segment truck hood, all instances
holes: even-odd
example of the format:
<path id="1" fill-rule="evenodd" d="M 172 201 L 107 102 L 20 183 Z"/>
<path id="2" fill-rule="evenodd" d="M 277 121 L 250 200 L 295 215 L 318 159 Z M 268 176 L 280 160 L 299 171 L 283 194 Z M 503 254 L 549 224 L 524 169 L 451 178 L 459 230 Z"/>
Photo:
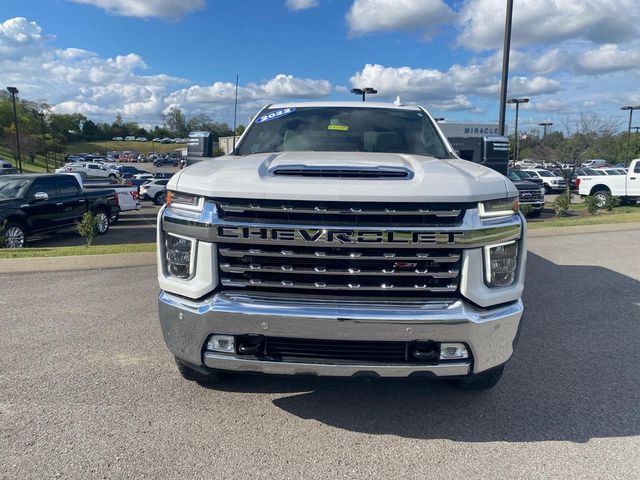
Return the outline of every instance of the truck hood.
<path id="1" fill-rule="evenodd" d="M 450 202 L 472 202 L 518 195 L 517 189 L 506 177 L 484 166 L 460 159 L 438 159 L 426 156 L 386 153 L 348 152 L 285 152 L 255 154 L 247 156 L 224 156 L 198 162 L 181 171 L 169 180 L 168 189 L 210 197 L 339 201 Z M 406 178 L 337 178 L 333 176 L 309 176 L 292 174 L 275 176 L 273 172 L 280 169 L 337 171 L 353 169 L 364 170 L 398 171 L 403 170 L 409 173 Z"/>

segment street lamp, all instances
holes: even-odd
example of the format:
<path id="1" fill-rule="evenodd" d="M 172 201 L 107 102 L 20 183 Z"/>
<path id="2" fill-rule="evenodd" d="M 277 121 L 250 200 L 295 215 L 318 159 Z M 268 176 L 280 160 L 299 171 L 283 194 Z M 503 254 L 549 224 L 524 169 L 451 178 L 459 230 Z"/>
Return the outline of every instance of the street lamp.
<path id="1" fill-rule="evenodd" d="M 503 50 L 503 60 L 501 82 L 500 102 L 499 121 L 499 135 L 504 137 L 505 133 L 506 103 L 507 91 L 510 48 L 513 7 L 513 0 L 507 0 Z"/>
<path id="2" fill-rule="evenodd" d="M 516 142 L 514 164 L 519 160 L 519 141 L 518 126 L 519 108 L 519 104 L 524 103 L 528 103 L 530 98 L 512 98 L 508 100 L 507 99 L 507 103 L 516 105 L 515 129 L 515 138 Z"/>
<path id="3" fill-rule="evenodd" d="M 627 105 L 629 106 L 624 106 L 620 109 L 624 111 L 628 109 L 629 113 L 628 134 L 626 150 L 625 157 L 625 166 L 628 166 L 628 157 L 630 137 L 633 111 L 636 110 L 640 109 L 640 106 L 633 106 Z"/>
<path id="4" fill-rule="evenodd" d="M 14 119 L 16 133 L 17 155 L 17 165 L 20 173 L 22 173 L 22 164 L 21 157 L 19 136 L 18 121 L 16 105 L 15 99 L 15 95 L 19 93 L 19 90 L 15 87 L 6 87 L 7 90 L 12 96 Z"/>
<path id="5" fill-rule="evenodd" d="M 547 131 L 547 127 L 553 125 L 553 122 L 542 122 L 537 124 L 540 126 L 543 126 L 544 130 L 543 137 L 543 139 L 546 138 Z"/>
<path id="6" fill-rule="evenodd" d="M 45 167 L 46 173 L 49 173 L 48 160 L 48 158 L 46 148 L 45 129 L 45 125 L 44 121 L 45 113 L 41 112 L 37 114 L 40 116 L 41 122 L 41 127 L 43 146 L 43 152 L 45 160 Z"/>
<path id="7" fill-rule="evenodd" d="M 362 89 L 358 88 L 352 88 L 351 93 L 359 95 L 362 95 L 362 101 L 365 102 L 365 98 L 366 94 L 376 94 L 379 92 L 371 87 L 367 87 Z"/>

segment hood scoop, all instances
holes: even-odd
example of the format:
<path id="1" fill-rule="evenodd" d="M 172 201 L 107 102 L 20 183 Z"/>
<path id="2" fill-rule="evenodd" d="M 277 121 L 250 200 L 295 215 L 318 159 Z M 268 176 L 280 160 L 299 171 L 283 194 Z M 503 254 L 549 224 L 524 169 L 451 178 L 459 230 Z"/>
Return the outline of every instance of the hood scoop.
<path id="1" fill-rule="evenodd" d="M 404 180 L 413 178 L 413 172 L 409 169 L 404 167 L 386 166 L 368 166 L 364 165 L 354 166 L 324 165 L 311 165 L 301 164 L 295 165 L 289 164 L 285 165 L 275 166 L 269 169 L 269 174 L 275 176 L 312 177 L 362 179 L 395 179 Z"/>

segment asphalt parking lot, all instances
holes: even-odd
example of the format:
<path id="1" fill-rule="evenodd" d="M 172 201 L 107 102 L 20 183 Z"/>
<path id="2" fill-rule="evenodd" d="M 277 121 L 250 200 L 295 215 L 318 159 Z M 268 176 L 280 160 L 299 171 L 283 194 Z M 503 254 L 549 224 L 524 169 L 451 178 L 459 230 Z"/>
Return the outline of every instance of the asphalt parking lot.
<path id="1" fill-rule="evenodd" d="M 640 250 L 640 230 L 531 238 L 524 303 L 527 309 L 519 345 L 498 387 L 485 393 L 461 392 L 447 385 L 420 381 L 233 376 L 214 389 L 182 381 L 164 344 L 156 316 L 157 286 L 154 267 L 10 275 L 2 275 L 0 338 L 0 477 L 14 479 L 37 478 L 459 478 L 471 479 L 556 478 L 640 479 Z"/>

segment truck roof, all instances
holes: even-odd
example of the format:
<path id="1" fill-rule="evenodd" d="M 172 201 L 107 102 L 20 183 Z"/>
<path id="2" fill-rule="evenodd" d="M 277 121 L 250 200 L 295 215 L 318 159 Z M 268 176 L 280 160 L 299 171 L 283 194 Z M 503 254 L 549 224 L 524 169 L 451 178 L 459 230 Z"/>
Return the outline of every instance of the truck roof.
<path id="1" fill-rule="evenodd" d="M 362 108 L 381 108 L 403 110 L 419 111 L 420 107 L 416 105 L 403 105 L 399 106 L 393 103 L 380 102 L 344 101 L 316 101 L 314 102 L 299 102 L 279 103 L 268 105 L 268 108 L 272 109 L 294 107 L 294 108 L 315 107 L 339 107 Z"/>

